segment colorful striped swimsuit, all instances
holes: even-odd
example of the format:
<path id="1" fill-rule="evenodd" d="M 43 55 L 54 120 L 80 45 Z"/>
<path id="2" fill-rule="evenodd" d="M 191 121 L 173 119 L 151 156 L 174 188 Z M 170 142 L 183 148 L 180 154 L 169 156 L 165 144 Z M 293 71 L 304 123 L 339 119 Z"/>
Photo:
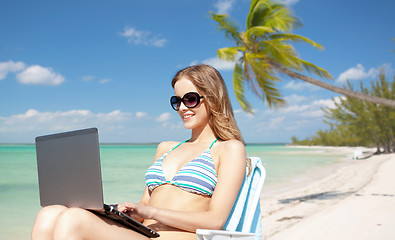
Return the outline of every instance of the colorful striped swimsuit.
<path id="1" fill-rule="evenodd" d="M 147 185 L 150 192 L 152 192 L 155 188 L 164 184 L 169 184 L 174 185 L 185 191 L 211 197 L 215 188 L 217 181 L 217 176 L 211 155 L 211 148 L 218 139 L 216 139 L 206 151 L 205 151 L 198 157 L 189 162 L 179 170 L 177 174 L 169 182 L 165 177 L 162 168 L 163 161 L 170 152 L 186 141 L 182 142 L 155 161 L 148 169 L 145 176 Z"/>

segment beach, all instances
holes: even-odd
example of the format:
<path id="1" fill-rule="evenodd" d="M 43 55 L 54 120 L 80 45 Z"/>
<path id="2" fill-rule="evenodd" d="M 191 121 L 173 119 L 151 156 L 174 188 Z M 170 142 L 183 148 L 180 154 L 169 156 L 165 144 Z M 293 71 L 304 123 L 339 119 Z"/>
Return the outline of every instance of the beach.
<path id="1" fill-rule="evenodd" d="M 347 161 L 347 163 L 331 167 L 331 171 L 316 173 L 316 179 L 308 183 L 304 182 L 302 186 L 288 187 L 286 191 L 275 193 L 271 191 L 265 194 L 265 187 L 263 191 L 261 201 L 263 233 L 263 239 L 275 240 L 292 239 L 324 239 L 395 239 L 395 154 L 374 155 L 368 159 Z M 334 148 L 346 155 L 352 154 L 356 148 Z"/>
<path id="2" fill-rule="evenodd" d="M 266 169 L 267 175 L 261 198 L 261 207 L 263 215 L 263 235 L 265 239 L 392 239 L 395 234 L 395 173 L 395 154 L 374 156 L 364 160 L 356 160 L 350 159 L 357 148 L 327 147 L 304 147 L 277 145 L 255 145 L 247 145 L 247 156 L 256 156 L 261 158 Z M 21 240 L 30 239 L 30 233 L 36 214 L 40 208 L 35 151 L 34 145 L 1 145 L 0 150 L 0 209 L 2 213 L 0 220 L 0 239 Z M 105 203 L 112 203 L 127 201 L 139 201 L 144 187 L 144 175 L 154 156 L 156 145 L 103 145 L 100 147 Z"/>

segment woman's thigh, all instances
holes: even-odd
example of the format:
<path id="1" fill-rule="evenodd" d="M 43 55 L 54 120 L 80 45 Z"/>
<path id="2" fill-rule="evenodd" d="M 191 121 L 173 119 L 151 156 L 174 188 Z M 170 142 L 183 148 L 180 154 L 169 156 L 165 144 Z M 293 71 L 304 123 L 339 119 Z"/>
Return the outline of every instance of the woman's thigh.
<path id="1" fill-rule="evenodd" d="M 150 239 L 120 224 L 115 222 L 110 219 L 97 215 L 89 211 L 83 209 L 77 208 L 71 208 L 65 211 L 64 211 L 58 216 L 54 230 L 54 235 L 55 239 L 69 239 L 73 238 L 96 239 L 127 239 L 145 240 Z"/>

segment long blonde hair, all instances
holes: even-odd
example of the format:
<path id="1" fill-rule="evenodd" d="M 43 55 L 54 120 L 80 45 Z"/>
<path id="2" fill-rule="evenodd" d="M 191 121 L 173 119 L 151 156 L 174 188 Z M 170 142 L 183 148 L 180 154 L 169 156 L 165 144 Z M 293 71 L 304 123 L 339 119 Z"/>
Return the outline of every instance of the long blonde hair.
<path id="1" fill-rule="evenodd" d="M 186 78 L 192 82 L 195 85 L 199 92 L 204 98 L 205 104 L 207 104 L 209 113 L 209 124 L 215 135 L 219 139 L 224 141 L 234 139 L 241 141 L 245 144 L 240 131 L 236 123 L 225 83 L 220 73 L 214 68 L 208 65 L 201 64 L 199 65 L 189 66 L 177 72 L 172 81 L 172 87 L 174 88 L 175 83 L 182 78 Z"/>

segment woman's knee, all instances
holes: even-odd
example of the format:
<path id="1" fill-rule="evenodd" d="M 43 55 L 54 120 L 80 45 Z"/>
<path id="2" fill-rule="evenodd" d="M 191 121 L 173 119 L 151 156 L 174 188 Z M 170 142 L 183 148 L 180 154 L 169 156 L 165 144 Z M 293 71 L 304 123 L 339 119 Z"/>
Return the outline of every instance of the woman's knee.
<path id="1" fill-rule="evenodd" d="M 93 217 L 95 217 L 94 214 L 86 210 L 79 208 L 70 208 L 64 211 L 57 217 L 53 233 L 54 239 L 78 239 L 85 238 L 87 233 L 89 233 L 89 227 Z"/>
<path id="2" fill-rule="evenodd" d="M 68 209 L 67 207 L 59 205 L 51 205 L 53 206 L 48 206 L 41 209 L 37 215 L 33 228 L 32 233 L 32 238 L 35 239 L 44 239 L 46 235 L 47 236 L 53 235 L 52 234 L 52 233 L 56 219 L 62 212 Z"/>

